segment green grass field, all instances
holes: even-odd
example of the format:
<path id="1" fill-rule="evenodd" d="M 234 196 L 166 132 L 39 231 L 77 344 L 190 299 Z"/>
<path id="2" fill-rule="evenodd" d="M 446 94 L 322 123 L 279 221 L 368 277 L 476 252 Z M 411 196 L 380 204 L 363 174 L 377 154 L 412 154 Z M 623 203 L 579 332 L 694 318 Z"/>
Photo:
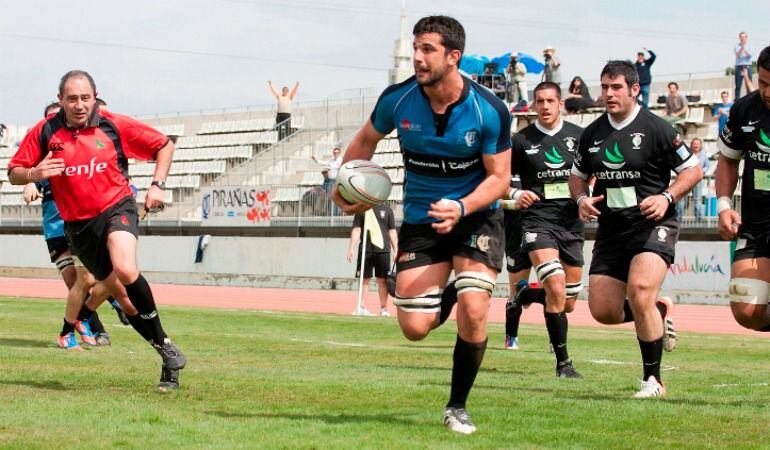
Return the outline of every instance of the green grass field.
<path id="1" fill-rule="evenodd" d="M 685 334 L 678 349 L 664 358 L 669 395 L 667 400 L 632 400 L 640 376 L 639 351 L 634 335 L 626 330 L 571 329 L 570 353 L 585 380 L 556 380 L 543 327 L 522 325 L 520 352 L 502 350 L 502 325 L 490 326 L 490 347 L 467 406 L 479 430 L 471 436 L 456 435 L 442 428 L 442 411 L 448 395 L 455 322 L 446 323 L 423 342 L 411 343 L 402 338 L 394 319 L 166 307 L 161 310 L 164 325 L 189 358 L 180 391 L 162 396 L 155 389 L 160 371 L 158 355 L 130 329 L 119 324 L 111 310 L 103 309 L 103 321 L 114 338 L 112 347 L 69 353 L 54 346 L 63 311 L 63 301 L 0 299 L 0 446 L 15 448 L 183 447 L 188 448 L 499 448 L 528 447 L 648 448 L 765 447 L 770 413 L 766 381 L 770 347 L 766 338 Z"/>

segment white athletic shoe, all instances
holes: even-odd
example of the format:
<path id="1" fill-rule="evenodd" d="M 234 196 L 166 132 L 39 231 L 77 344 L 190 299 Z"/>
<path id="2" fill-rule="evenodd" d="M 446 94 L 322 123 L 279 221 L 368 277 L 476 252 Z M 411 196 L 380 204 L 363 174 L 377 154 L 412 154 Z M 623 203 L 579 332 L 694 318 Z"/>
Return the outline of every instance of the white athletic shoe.
<path id="1" fill-rule="evenodd" d="M 355 310 L 352 314 L 358 316 L 374 316 L 374 314 L 364 307 L 360 307 Z"/>
<path id="2" fill-rule="evenodd" d="M 655 377 L 651 375 L 647 381 L 641 380 L 641 386 L 640 391 L 634 394 L 634 398 L 665 398 L 666 394 L 666 389 L 664 385 L 658 381 Z"/>
<path id="3" fill-rule="evenodd" d="M 673 314 L 674 304 L 673 300 L 669 297 L 662 297 L 658 301 L 666 306 L 666 314 L 663 322 L 664 328 L 663 343 L 665 352 L 672 352 L 677 346 L 677 342 L 678 340 L 676 331 L 674 326 L 672 314 Z"/>
<path id="4" fill-rule="evenodd" d="M 387 309 L 385 308 L 381 308 L 380 312 L 380 316 L 385 317 L 389 317 L 391 316 Z"/>
<path id="5" fill-rule="evenodd" d="M 466 409 L 464 408 L 447 407 L 444 412 L 444 426 L 455 432 L 463 434 L 471 434 L 477 430 L 471 419 Z"/>

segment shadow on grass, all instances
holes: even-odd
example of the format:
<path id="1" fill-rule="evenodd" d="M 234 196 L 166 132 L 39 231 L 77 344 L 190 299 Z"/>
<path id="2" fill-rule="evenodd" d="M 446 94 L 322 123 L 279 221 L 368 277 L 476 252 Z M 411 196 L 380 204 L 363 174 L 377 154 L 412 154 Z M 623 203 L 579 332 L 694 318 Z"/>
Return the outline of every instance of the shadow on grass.
<path id="1" fill-rule="evenodd" d="M 54 346 L 49 341 L 45 340 L 22 339 L 16 338 L 0 338 L 0 346 L 15 347 L 47 348 Z"/>
<path id="2" fill-rule="evenodd" d="M 386 369 L 409 370 L 425 370 L 448 371 L 452 371 L 451 367 L 425 366 L 401 365 L 376 364 L 375 367 Z M 496 367 L 488 368 L 481 367 L 479 371 L 483 373 L 501 373 L 519 375 L 524 375 L 530 373 L 522 370 L 501 369 Z"/>
<path id="3" fill-rule="evenodd" d="M 418 424 L 418 421 L 407 420 L 397 414 L 341 414 L 337 415 L 325 414 L 258 413 L 223 411 L 206 411 L 206 413 L 212 415 L 224 418 L 263 418 L 267 419 L 274 418 L 280 419 L 301 420 L 320 421 L 329 424 L 343 424 L 352 423 L 375 422 L 387 424 L 410 425 Z"/>
<path id="4" fill-rule="evenodd" d="M 52 390 L 57 391 L 63 391 L 68 389 L 64 385 L 57 381 L 48 381 L 40 382 L 25 380 L 1 380 L 0 384 L 9 385 L 30 387 L 38 389 Z"/>

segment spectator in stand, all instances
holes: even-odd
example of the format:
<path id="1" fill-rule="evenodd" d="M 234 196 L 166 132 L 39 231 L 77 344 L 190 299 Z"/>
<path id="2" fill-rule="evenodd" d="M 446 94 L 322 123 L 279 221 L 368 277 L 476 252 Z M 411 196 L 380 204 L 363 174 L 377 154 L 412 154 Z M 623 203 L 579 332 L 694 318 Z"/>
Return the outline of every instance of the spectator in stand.
<path id="1" fill-rule="evenodd" d="M 752 77 L 752 49 L 748 42 L 748 36 L 746 32 L 741 32 L 739 35 L 739 42 L 734 46 L 735 62 L 735 94 L 734 99 L 736 100 L 740 98 L 742 85 L 745 84 L 746 75 L 750 81 Z M 750 88 L 747 83 L 747 89 L 750 93 Z"/>
<path id="2" fill-rule="evenodd" d="M 0 123 L 0 139 L 2 139 L 4 137 L 7 130 L 7 128 L 5 124 Z"/>
<path id="3" fill-rule="evenodd" d="M 675 82 L 670 82 L 668 85 L 669 94 L 666 100 L 666 115 L 661 117 L 672 125 L 684 120 L 689 109 L 689 104 L 686 96 L 679 91 L 679 85 Z"/>
<path id="4" fill-rule="evenodd" d="M 729 95 L 727 91 L 722 91 L 720 95 L 721 97 L 721 103 L 717 103 L 714 108 L 712 113 L 714 118 L 718 121 L 718 127 L 719 133 L 721 133 L 729 117 L 729 112 L 734 102 L 729 101 Z"/>
<path id="5" fill-rule="evenodd" d="M 339 215 L 339 209 L 333 202 L 331 199 L 331 192 L 339 170 L 342 164 L 341 147 L 335 147 L 332 153 L 333 157 L 328 161 L 320 161 L 315 155 L 311 155 L 311 159 L 316 162 L 325 166 L 322 172 L 324 179 L 322 187 L 324 191 L 329 197 L 329 210 L 332 216 L 336 216 Z"/>
<path id="6" fill-rule="evenodd" d="M 692 190 L 692 196 L 694 207 L 694 215 L 697 222 L 703 221 L 703 212 L 704 208 L 703 203 L 703 189 L 706 182 L 705 177 L 695 185 Z M 703 144 L 701 139 L 696 137 L 692 139 L 690 146 L 691 150 L 696 157 L 704 175 L 706 174 L 709 168 L 709 162 L 708 157 L 703 150 Z M 685 200 L 687 196 L 683 196 L 677 204 L 677 215 L 681 221 L 681 219 L 685 208 Z"/>
<path id="7" fill-rule="evenodd" d="M 510 58 L 510 63 L 506 70 L 512 89 L 511 101 L 514 101 L 513 93 L 516 92 L 515 101 L 517 103 L 525 102 L 523 103 L 528 104 L 528 96 L 526 79 L 527 71 L 526 66 L 522 63 L 518 61 L 518 52 L 512 52 Z"/>
<path id="8" fill-rule="evenodd" d="M 269 87 L 277 102 L 276 126 L 280 126 L 278 130 L 279 140 L 289 135 L 290 127 L 290 121 L 292 110 L 292 102 L 297 92 L 299 81 L 296 82 L 291 92 L 287 86 L 283 87 L 280 94 L 276 89 L 272 82 L 273 81 L 268 81 Z"/>
<path id="9" fill-rule="evenodd" d="M 651 68 L 656 58 L 656 56 L 654 52 L 644 47 L 642 52 L 637 52 L 637 60 L 635 64 L 639 77 L 640 89 L 640 103 L 645 110 L 648 110 L 651 84 L 652 83 Z M 645 52 L 649 53 L 649 58 L 645 59 Z"/>
<path id="10" fill-rule="evenodd" d="M 575 76 L 570 84 L 564 105 L 567 112 L 571 114 L 582 112 L 593 105 L 593 101 L 590 96 L 587 86 L 580 76 Z"/>
<path id="11" fill-rule="evenodd" d="M 561 83 L 561 71 L 560 73 L 561 66 L 560 62 L 555 56 L 555 49 L 549 45 L 543 50 L 544 62 L 545 65 L 542 80 L 540 81 L 551 82 L 560 85 Z"/>

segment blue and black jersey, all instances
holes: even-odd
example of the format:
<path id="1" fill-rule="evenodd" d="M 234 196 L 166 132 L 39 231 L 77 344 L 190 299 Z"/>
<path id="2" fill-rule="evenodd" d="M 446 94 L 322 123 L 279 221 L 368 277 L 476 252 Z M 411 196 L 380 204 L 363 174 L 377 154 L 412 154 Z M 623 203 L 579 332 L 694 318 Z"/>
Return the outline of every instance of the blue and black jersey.
<path id="1" fill-rule="evenodd" d="M 52 191 L 48 180 L 45 180 L 35 183 L 37 188 L 42 193 L 43 225 L 43 231 L 45 240 L 64 236 L 64 223 L 54 200 Z"/>
<path id="2" fill-rule="evenodd" d="M 428 97 L 412 77 L 402 83 L 390 86 L 382 93 L 371 116 L 372 125 L 378 133 L 387 134 L 397 128 L 405 169 L 404 194 L 404 222 L 414 224 L 436 222 L 426 214 L 430 209 L 430 204 L 443 198 L 457 200 L 469 195 L 487 176 L 482 160 L 482 154 L 494 154 L 509 150 L 511 146 L 511 116 L 504 103 L 487 89 L 463 77 L 464 88 L 458 101 L 449 106 L 444 114 L 436 114 L 431 108 Z M 497 208 L 496 202 L 489 209 Z"/>

